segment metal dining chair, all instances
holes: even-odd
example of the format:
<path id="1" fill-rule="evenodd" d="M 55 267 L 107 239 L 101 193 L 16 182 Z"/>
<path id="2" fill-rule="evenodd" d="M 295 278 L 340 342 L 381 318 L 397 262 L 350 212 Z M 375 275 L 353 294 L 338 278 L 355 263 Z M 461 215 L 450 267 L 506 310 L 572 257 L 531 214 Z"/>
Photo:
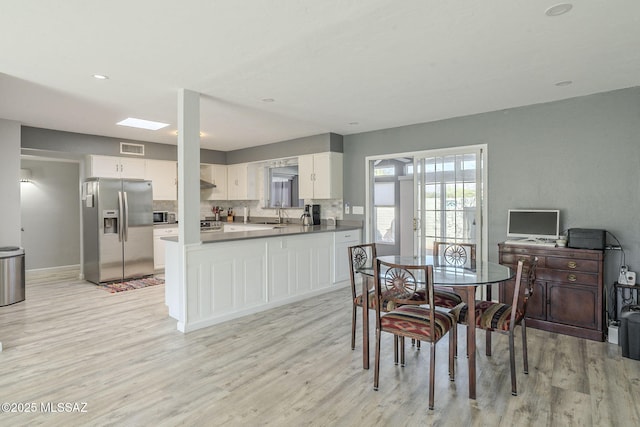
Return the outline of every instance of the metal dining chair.
<path id="1" fill-rule="evenodd" d="M 358 307 L 362 308 L 364 300 L 361 289 L 358 285 L 356 278 L 358 273 L 358 269 L 367 268 L 373 269 L 373 265 L 377 255 L 376 247 L 376 243 L 368 243 L 352 246 L 348 248 L 352 297 L 352 325 L 351 348 L 355 349 L 357 311 Z M 454 292 L 445 288 L 436 288 L 433 293 L 435 306 L 452 309 L 462 303 L 462 298 Z M 370 289 L 368 297 L 369 309 L 374 311 L 376 302 L 374 298 L 374 290 Z M 382 305 L 383 310 L 386 310 L 386 302 L 383 298 Z M 420 346 L 418 341 L 418 348 Z"/>
<path id="2" fill-rule="evenodd" d="M 401 366 L 404 366 L 404 337 L 430 343 L 429 398 L 429 409 L 434 409 L 435 358 L 436 354 L 436 343 L 448 333 L 450 338 L 449 347 L 449 374 L 452 381 L 455 377 L 454 350 L 456 346 L 456 317 L 448 310 L 440 309 L 435 306 L 433 280 L 433 266 L 409 266 L 384 262 L 378 259 L 374 265 L 375 299 L 384 298 L 388 300 L 387 307 L 389 311 L 385 313 L 381 308 L 380 304 L 376 305 L 376 337 L 374 383 L 374 391 L 379 389 L 381 336 L 382 332 L 394 334 L 394 352 L 397 360 L 397 341 L 400 340 L 401 358 Z"/>
<path id="3" fill-rule="evenodd" d="M 512 388 L 512 395 L 517 396 L 515 365 L 515 327 L 521 325 L 522 333 L 524 374 L 528 374 L 528 361 L 526 331 L 526 313 L 527 301 L 532 295 L 534 290 L 535 274 L 538 258 L 533 256 L 533 259 L 527 262 L 525 272 L 525 262 L 519 259 L 514 283 L 512 303 L 508 304 L 491 301 L 478 300 L 475 302 L 476 328 L 483 329 L 488 333 L 486 354 L 491 357 L 491 348 L 490 333 L 494 331 L 508 335 L 509 339 L 510 365 Z M 467 324 L 468 306 L 464 304 L 451 311 L 458 318 L 458 323 Z"/>
<path id="4" fill-rule="evenodd" d="M 475 269 L 476 261 L 476 243 L 462 243 L 454 242 L 436 241 L 433 245 L 433 250 L 434 264 L 441 265 L 449 265 L 457 267 L 461 267 Z"/>

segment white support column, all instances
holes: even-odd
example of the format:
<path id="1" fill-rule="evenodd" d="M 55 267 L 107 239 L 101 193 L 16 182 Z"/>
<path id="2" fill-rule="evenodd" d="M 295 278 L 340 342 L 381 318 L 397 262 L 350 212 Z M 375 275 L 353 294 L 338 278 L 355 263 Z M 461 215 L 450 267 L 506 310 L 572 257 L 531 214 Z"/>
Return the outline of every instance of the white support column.
<path id="1" fill-rule="evenodd" d="M 199 93 L 180 88 L 178 95 L 178 205 L 180 214 L 179 229 L 179 240 L 181 245 L 187 245 L 200 242 L 199 222 L 200 196 L 199 186 L 200 174 L 200 125 L 199 121 L 200 115 L 200 97 Z"/>
<path id="2" fill-rule="evenodd" d="M 185 332 L 189 317 L 188 304 L 189 299 L 187 281 L 188 262 L 187 257 L 187 246 L 200 243 L 199 221 L 200 217 L 200 188 L 199 184 L 200 174 L 200 97 L 199 93 L 180 88 L 178 94 L 178 207 L 180 212 L 178 252 L 180 259 L 168 260 L 177 264 L 177 274 L 172 278 L 179 283 L 173 283 L 180 302 L 182 316 L 178 323 L 178 330 Z"/>

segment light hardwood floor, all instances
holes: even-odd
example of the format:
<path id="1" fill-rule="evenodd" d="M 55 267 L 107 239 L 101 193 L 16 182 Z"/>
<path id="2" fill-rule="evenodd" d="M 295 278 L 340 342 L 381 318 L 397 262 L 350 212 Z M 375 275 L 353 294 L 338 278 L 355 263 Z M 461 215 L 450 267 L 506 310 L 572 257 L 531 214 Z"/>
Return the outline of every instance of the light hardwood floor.
<path id="1" fill-rule="evenodd" d="M 165 287 L 159 286 L 112 294 L 82 280 L 27 284 L 27 301 L 0 309 L 0 339 L 5 349 L 0 355 L 0 402 L 36 403 L 36 413 L 0 413 L 0 425 L 7 425 L 224 426 L 359 426 L 363 425 L 402 426 L 434 425 L 449 426 L 623 426 L 640 425 L 640 412 L 636 403 L 640 393 L 640 362 L 621 357 L 617 346 L 529 329 L 530 375 L 522 374 L 521 356 L 517 361 L 519 397 L 510 395 L 507 340 L 503 335 L 495 335 L 493 357 L 485 357 L 483 332 L 478 335 L 478 399 L 468 400 L 466 358 L 456 360 L 457 376 L 454 383 L 447 380 L 447 338 L 438 343 L 435 410 L 427 410 L 428 351 L 407 348 L 407 365 L 403 368 L 392 364 L 392 337 L 384 336 L 379 392 L 373 391 L 373 370 L 362 370 L 360 338 L 355 351 L 350 350 L 350 312 L 349 291 L 346 287 L 315 299 L 305 301 L 183 335 L 178 332 L 163 303 Z M 42 413 L 40 404 L 86 402 L 85 413 Z M 459 328 L 461 342 L 465 340 L 464 328 Z M 520 341 L 515 341 L 520 356 Z"/>

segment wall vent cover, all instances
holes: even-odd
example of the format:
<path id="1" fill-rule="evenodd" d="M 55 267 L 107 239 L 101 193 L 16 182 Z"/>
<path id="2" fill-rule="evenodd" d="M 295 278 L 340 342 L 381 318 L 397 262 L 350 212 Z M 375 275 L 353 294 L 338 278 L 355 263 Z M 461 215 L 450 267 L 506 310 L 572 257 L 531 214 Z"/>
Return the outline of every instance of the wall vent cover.
<path id="1" fill-rule="evenodd" d="M 144 145 L 142 144 L 138 144 L 121 142 L 120 145 L 120 154 L 124 154 L 144 156 Z"/>

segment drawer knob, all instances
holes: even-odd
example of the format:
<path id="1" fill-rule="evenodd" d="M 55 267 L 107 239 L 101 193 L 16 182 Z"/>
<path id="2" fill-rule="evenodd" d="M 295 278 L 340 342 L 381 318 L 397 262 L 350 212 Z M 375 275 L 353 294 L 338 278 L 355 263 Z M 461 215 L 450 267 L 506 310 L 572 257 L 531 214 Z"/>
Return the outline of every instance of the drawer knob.
<path id="1" fill-rule="evenodd" d="M 567 267 L 571 269 L 575 269 L 577 267 L 577 263 L 575 261 L 571 261 L 567 263 Z"/>
<path id="2" fill-rule="evenodd" d="M 568 278 L 568 281 L 573 282 L 577 281 L 577 276 L 574 274 L 569 274 L 567 278 Z"/>

